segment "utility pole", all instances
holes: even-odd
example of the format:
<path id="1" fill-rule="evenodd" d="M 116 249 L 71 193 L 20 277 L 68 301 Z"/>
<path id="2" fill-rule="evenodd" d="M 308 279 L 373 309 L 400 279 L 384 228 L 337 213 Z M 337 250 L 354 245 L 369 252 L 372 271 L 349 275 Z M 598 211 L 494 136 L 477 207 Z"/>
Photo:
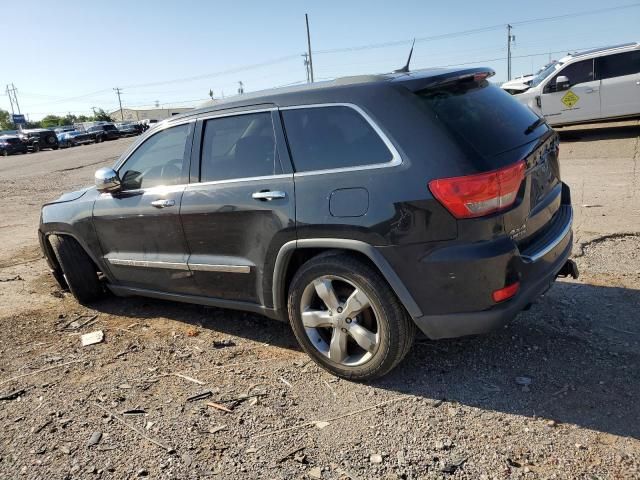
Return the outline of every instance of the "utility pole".
<path id="1" fill-rule="evenodd" d="M 243 82 L 241 81 L 238 82 L 239 86 L 239 87 L 237 91 L 239 95 L 242 95 L 244 93 L 244 89 Z"/>
<path id="2" fill-rule="evenodd" d="M 124 122 L 123 110 L 121 101 L 121 97 L 122 89 L 121 89 L 117 87 L 112 90 L 116 91 L 118 98 L 121 116 L 121 122 Z"/>
<path id="3" fill-rule="evenodd" d="M 307 35 L 308 53 L 309 68 L 311 83 L 315 82 L 314 81 L 314 76 L 312 56 L 311 49 L 310 33 L 309 26 L 308 14 L 305 14 L 306 28 Z"/>
<path id="4" fill-rule="evenodd" d="M 17 96 L 17 90 L 14 84 L 12 82 L 11 87 L 7 84 L 6 87 L 6 92 L 9 99 L 11 108 L 12 114 L 14 114 L 14 105 L 17 112 L 19 114 L 21 114 Z"/>
<path id="5" fill-rule="evenodd" d="M 11 93 L 9 87 L 8 83 L 6 86 L 6 93 L 9 99 L 11 110 L 12 115 L 15 113 L 14 110 L 13 102 Z"/>
<path id="6" fill-rule="evenodd" d="M 511 80 L 512 75 L 511 74 L 511 65 L 512 61 L 511 54 L 511 50 L 512 42 L 515 42 L 515 35 L 512 35 L 512 26 L 509 24 L 507 24 L 508 41 L 507 46 L 507 71 L 508 81 Z"/>
<path id="7" fill-rule="evenodd" d="M 310 77 L 309 62 L 308 57 L 308 53 L 303 53 L 302 56 L 304 59 L 304 64 L 306 73 L 306 77 L 307 83 L 310 83 L 311 81 Z"/>

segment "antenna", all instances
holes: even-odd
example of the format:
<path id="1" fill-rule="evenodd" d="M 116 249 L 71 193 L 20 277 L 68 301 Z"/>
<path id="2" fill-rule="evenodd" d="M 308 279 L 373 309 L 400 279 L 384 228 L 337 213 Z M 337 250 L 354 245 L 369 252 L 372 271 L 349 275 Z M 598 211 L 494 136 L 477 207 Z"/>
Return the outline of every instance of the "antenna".
<path id="1" fill-rule="evenodd" d="M 406 64 L 401 68 L 393 71 L 393 73 L 408 73 L 409 71 L 409 67 L 415 43 L 415 39 L 414 37 L 412 44 Z"/>

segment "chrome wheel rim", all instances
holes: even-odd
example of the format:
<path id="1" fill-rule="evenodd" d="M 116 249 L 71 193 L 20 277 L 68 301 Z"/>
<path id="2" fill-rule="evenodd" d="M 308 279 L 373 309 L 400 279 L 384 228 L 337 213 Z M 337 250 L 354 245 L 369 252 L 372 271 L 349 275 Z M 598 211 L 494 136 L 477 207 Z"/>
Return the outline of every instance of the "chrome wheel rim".
<path id="1" fill-rule="evenodd" d="M 368 362 L 375 354 L 379 346 L 380 334 L 377 311 L 364 291 L 352 282 L 342 277 L 330 275 L 325 275 L 314 280 L 306 286 L 302 294 L 300 308 L 303 327 L 309 340 L 316 350 L 331 361 L 346 366 L 355 367 Z"/>

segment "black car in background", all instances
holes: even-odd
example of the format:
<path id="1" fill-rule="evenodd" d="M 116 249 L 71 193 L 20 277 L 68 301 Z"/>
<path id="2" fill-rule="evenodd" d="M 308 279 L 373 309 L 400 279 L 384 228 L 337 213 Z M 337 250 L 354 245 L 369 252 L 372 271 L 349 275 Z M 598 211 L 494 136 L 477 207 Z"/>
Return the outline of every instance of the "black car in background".
<path id="1" fill-rule="evenodd" d="M 132 123 L 123 123 L 121 124 L 117 124 L 117 128 L 119 131 L 122 137 L 135 136 L 139 135 L 143 132 L 143 128 L 140 124 Z"/>
<path id="2" fill-rule="evenodd" d="M 74 130 L 72 131 L 66 131 L 57 135 L 60 147 L 63 148 L 74 147 L 74 146 L 86 144 L 94 142 L 94 137 L 90 133 L 83 131 Z"/>
<path id="3" fill-rule="evenodd" d="M 6 156 L 18 153 L 27 153 L 27 145 L 17 136 L 0 136 L 0 155 Z"/>
<path id="4" fill-rule="evenodd" d="M 121 134 L 115 125 L 111 124 L 103 124 L 99 125 L 95 125 L 90 127 L 86 130 L 92 137 L 97 144 L 106 140 L 113 140 L 121 138 Z"/>
<path id="5" fill-rule="evenodd" d="M 321 366 L 336 375 L 355 380 L 371 379 L 388 373 L 409 351 L 418 328 L 431 340 L 483 333 L 504 324 L 541 296 L 558 277 L 579 274 L 570 256 L 573 242 L 570 189 L 560 178 L 559 137 L 544 120 L 487 79 L 495 72 L 486 68 L 466 68 L 355 77 L 237 97 L 169 119 L 139 138 L 112 167 L 96 171 L 95 186 L 67 194 L 43 206 L 38 236 L 54 277 L 83 303 L 95 301 L 107 288 L 117 295 L 134 295 L 251 311 L 288 322 L 302 348 Z"/>
<path id="6" fill-rule="evenodd" d="M 20 139 L 25 143 L 29 152 L 36 152 L 45 149 L 50 149 L 57 150 L 59 146 L 57 135 L 54 131 L 47 129 L 24 129 L 19 134 Z"/>

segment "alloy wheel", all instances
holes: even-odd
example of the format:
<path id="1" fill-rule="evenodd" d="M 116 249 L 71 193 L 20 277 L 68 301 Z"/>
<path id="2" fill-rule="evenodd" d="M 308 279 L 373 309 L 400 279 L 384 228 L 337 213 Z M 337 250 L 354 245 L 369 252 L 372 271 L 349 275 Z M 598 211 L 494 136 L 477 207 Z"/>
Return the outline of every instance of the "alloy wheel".
<path id="1" fill-rule="evenodd" d="M 300 305 L 302 322 L 307 336 L 316 350 L 333 362 L 346 366 L 359 366 L 369 361 L 376 352 L 380 339 L 377 319 L 378 315 L 370 300 L 363 290 L 347 279 L 338 276 L 326 275 L 314 280 L 306 286 L 303 292 Z"/>

